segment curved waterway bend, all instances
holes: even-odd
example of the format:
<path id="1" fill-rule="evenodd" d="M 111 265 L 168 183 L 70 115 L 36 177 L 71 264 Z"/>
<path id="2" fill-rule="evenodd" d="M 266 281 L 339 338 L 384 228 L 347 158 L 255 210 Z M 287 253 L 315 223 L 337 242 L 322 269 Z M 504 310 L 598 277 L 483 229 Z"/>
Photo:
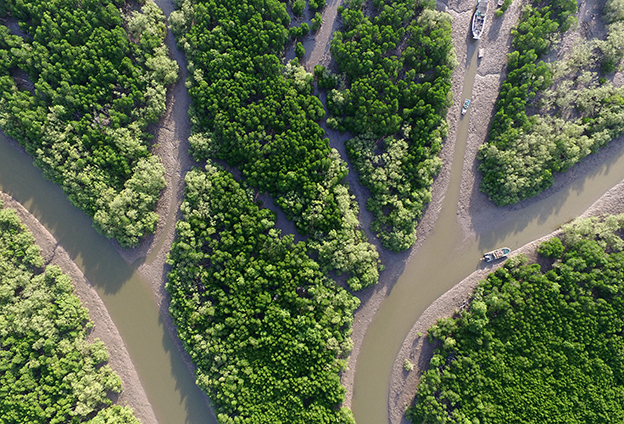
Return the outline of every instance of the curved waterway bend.
<path id="1" fill-rule="evenodd" d="M 166 424 L 183 424 L 216 423 L 204 396 L 196 385 L 171 337 L 165 327 L 159 313 L 152 290 L 131 265 L 123 260 L 107 239 L 97 234 L 86 215 L 71 205 L 59 187 L 43 178 L 41 171 L 33 166 L 31 158 L 9 143 L 5 135 L 0 132 L 0 189 L 14 198 L 27 208 L 48 230 L 65 249 L 96 289 L 106 306 L 125 343 L 159 423 Z"/>
<path id="2" fill-rule="evenodd" d="M 407 265 L 404 272 L 388 293 L 367 331 L 357 360 L 352 403 L 352 409 L 358 424 L 379 424 L 388 422 L 388 385 L 394 361 L 407 334 L 424 310 L 437 298 L 481 266 L 478 259 L 482 253 L 500 246 L 507 246 L 514 249 L 551 232 L 566 222 L 580 215 L 603 194 L 624 179 L 624 144 L 620 141 L 609 147 L 610 151 L 606 159 L 589 172 L 566 187 L 541 200 L 507 213 L 505 219 L 485 232 L 466 238 L 457 218 L 464 155 L 469 125 L 470 108 L 468 114 L 459 123 L 449 186 L 434 229 L 418 252 Z M 462 99 L 470 98 L 477 68 L 476 43 L 471 43 L 468 48 L 469 63 L 466 73 Z"/>

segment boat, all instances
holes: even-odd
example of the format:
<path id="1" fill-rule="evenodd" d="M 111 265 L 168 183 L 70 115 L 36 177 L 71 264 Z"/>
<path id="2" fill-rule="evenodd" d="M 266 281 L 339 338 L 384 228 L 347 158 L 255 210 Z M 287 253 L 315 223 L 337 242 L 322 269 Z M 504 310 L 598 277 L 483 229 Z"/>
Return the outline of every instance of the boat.
<path id="1" fill-rule="evenodd" d="M 490 252 L 485 253 L 481 259 L 482 260 L 486 262 L 491 262 L 496 261 L 503 258 L 507 258 L 508 255 L 511 251 L 512 250 L 506 247 L 503 247 Z"/>
<path id="2" fill-rule="evenodd" d="M 477 40 L 481 37 L 484 27 L 487 15 L 488 1 L 478 0 L 476 8 L 473 16 L 472 23 L 472 28 L 473 38 Z"/>
<path id="3" fill-rule="evenodd" d="M 463 105 L 462 110 L 462 115 L 465 115 L 467 111 L 471 101 L 468 99 L 466 99 Z"/>

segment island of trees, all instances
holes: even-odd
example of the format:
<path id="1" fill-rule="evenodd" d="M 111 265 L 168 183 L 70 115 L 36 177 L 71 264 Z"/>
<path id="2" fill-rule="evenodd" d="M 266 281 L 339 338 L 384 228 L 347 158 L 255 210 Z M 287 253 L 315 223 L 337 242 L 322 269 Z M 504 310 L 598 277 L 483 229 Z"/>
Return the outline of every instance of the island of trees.
<path id="1" fill-rule="evenodd" d="M 561 59 L 548 64 L 537 60 L 544 58 L 560 35 L 576 24 L 577 4 L 575 0 L 558 0 L 551 2 L 536 2 L 526 7 L 518 25 L 512 32 L 514 51 L 508 55 L 508 73 L 495 107 L 496 111 L 487 141 L 479 150 L 480 170 L 483 174 L 481 189 L 499 206 L 516 203 L 523 199 L 534 196 L 551 186 L 556 172 L 562 172 L 624 133 L 624 88 L 613 86 L 611 80 L 624 55 L 624 3 L 620 0 L 609 0 L 604 9 L 604 19 L 607 24 L 605 39 L 583 40 Z"/>
<path id="2" fill-rule="evenodd" d="M 379 274 L 378 253 L 359 228 L 358 206 L 343 180 L 349 171 L 336 150 L 331 148 L 323 130 L 317 122 L 326 115 L 319 99 L 312 95 L 313 79 L 295 59 L 284 65 L 281 61 L 290 36 L 288 28 L 290 20 L 286 4 L 277 0 L 242 1 L 216 0 L 185 0 L 170 18 L 170 24 L 189 61 L 189 90 L 193 101 L 190 113 L 193 126 L 190 141 L 193 157 L 200 162 L 210 159 L 221 160 L 238 169 L 249 186 L 270 194 L 301 234 L 309 236 L 307 245 L 316 255 L 323 270 L 349 274 L 348 284 L 354 291 L 377 283 Z"/>
<path id="3" fill-rule="evenodd" d="M 29 0 L 8 0 L 0 2 L 0 17 L 18 20 L 20 31 L 13 35 L 6 25 L 0 25 L 0 127 L 22 145 L 49 179 L 61 185 L 71 202 L 92 218 L 96 229 L 126 247 L 136 245 L 142 236 L 154 231 L 158 218 L 154 210 L 155 204 L 165 184 L 163 167 L 158 158 L 150 154 L 147 125 L 158 120 L 165 110 L 166 87 L 177 80 L 178 69 L 163 43 L 166 31 L 164 15 L 154 3 L 149 0 L 139 11 L 131 9 L 124 0 L 61 0 L 51 1 Z"/>
<path id="4" fill-rule="evenodd" d="M 563 234 L 541 244 L 537 251 L 542 257 L 539 264 L 528 264 L 525 256 L 514 257 L 480 283 L 468 308 L 456 317 L 440 321 L 429 330 L 429 335 L 438 345 L 431 360 L 429 369 L 422 375 L 414 406 L 406 413 L 413 423 L 429 422 L 460 423 L 618 423 L 624 421 L 624 319 L 624 242 L 621 237 L 624 226 L 624 214 L 603 219 L 591 218 L 576 221 L 563 227 Z"/>
<path id="5" fill-rule="evenodd" d="M 20 221 L 14 210 L 3 208 L 0 200 L 0 422 L 8 424 L 37 423 L 140 424 L 130 408 L 112 405 L 107 392 L 117 393 L 121 392 L 121 380 L 106 363 L 108 359 L 107 349 L 101 341 L 88 342 L 85 338 L 91 324 L 87 311 L 74 294 L 71 280 L 56 266 L 46 266 L 32 235 Z"/>
<path id="6" fill-rule="evenodd" d="M 346 366 L 345 358 L 351 348 L 350 335 L 354 309 L 360 304 L 358 300 L 325 276 L 317 262 L 309 258 L 305 242 L 294 244 L 292 235 L 282 237 L 274 225 L 274 213 L 253 203 L 253 192 L 245 183 L 239 184 L 229 172 L 209 163 L 204 170 L 194 169 L 187 174 L 185 199 L 182 208 L 184 219 L 177 223 L 177 237 L 167 262 L 172 266 L 166 287 L 171 296 L 170 311 L 177 326 L 179 335 L 197 368 L 197 383 L 210 397 L 220 423 L 355 423 L 349 409 L 339 407 L 344 400 L 345 390 L 337 374 Z"/>
<path id="7" fill-rule="evenodd" d="M 336 32 L 332 40 L 331 52 L 346 80 L 328 93 L 327 102 L 331 116 L 327 121 L 328 126 L 341 131 L 347 130 L 356 136 L 346 142 L 348 155 L 362 182 L 371 192 L 366 206 L 376 216 L 370 227 L 380 239 L 383 245 L 393 251 L 402 251 L 412 246 L 416 240 L 416 226 L 425 206 L 431 199 L 431 185 L 442 164 L 437 155 L 447 134 L 446 112 L 451 103 L 451 76 L 456 60 L 451 38 L 451 17 L 447 13 L 436 11 L 435 2 L 410 0 L 395 1 L 373 0 L 374 12 L 371 17 L 363 14 L 363 0 L 349 0 L 348 7 L 340 9 L 343 24 L 341 32 Z M 326 80 L 319 80 L 319 86 L 328 85 L 322 83 Z"/>

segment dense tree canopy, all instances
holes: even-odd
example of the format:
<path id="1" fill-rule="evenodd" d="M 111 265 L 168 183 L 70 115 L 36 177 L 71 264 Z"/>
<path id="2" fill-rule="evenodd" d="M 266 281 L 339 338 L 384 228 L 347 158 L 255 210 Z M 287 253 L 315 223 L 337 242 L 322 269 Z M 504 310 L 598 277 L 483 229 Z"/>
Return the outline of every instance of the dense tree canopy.
<path id="1" fill-rule="evenodd" d="M 14 210 L 1 209 L 0 201 L 0 422 L 7 424 L 42 423 L 139 424 L 129 407 L 111 406 L 106 392 L 120 393 L 121 381 L 106 363 L 109 359 L 106 347 L 99 339 L 92 343 L 85 340 L 87 330 L 92 326 L 86 310 L 74 294 L 71 280 L 55 266 L 46 267 L 32 236 L 21 223 Z"/>
<path id="2" fill-rule="evenodd" d="M 73 203 L 93 218 L 96 229 L 108 237 L 115 238 L 124 246 L 135 246 L 141 236 L 154 231 L 158 218 L 153 209 L 164 184 L 164 169 L 159 159 L 149 154 L 147 125 L 158 120 L 165 109 L 166 86 L 176 81 L 178 69 L 164 45 L 165 27 L 163 12 L 152 2 L 147 2 L 140 11 L 131 11 L 123 0 L 6 0 L 0 4 L 0 14 L 16 18 L 23 33 L 15 36 L 5 25 L 0 25 L 0 127 L 23 145 L 47 177 L 60 185 Z"/>
<path id="3" fill-rule="evenodd" d="M 336 32 L 332 40 L 331 51 L 341 72 L 346 74 L 348 87 L 340 87 L 329 92 L 328 104 L 331 114 L 327 125 L 342 131 L 347 130 L 358 136 L 347 142 L 347 151 L 361 181 L 372 192 L 366 207 L 376 215 L 371 228 L 381 240 L 383 245 L 394 251 L 404 250 L 412 246 L 416 239 L 416 226 L 425 206 L 431 199 L 431 184 L 442 163 L 437 156 L 447 133 L 446 112 L 450 104 L 451 72 L 456 63 L 451 37 L 451 15 L 435 10 L 435 2 L 410 0 L 394 1 L 374 0 L 374 12 L 371 17 L 363 15 L 362 0 L 351 0 L 341 13 L 343 24 L 342 32 Z"/>
<path id="4" fill-rule="evenodd" d="M 538 264 L 528 264 L 525 257 L 513 258 L 482 282 L 475 292 L 469 309 L 455 318 L 443 320 L 429 330 L 430 336 L 441 342 L 419 384 L 415 406 L 406 413 L 412 422 L 477 423 L 619 423 L 624 421 L 624 319 L 624 243 L 620 237 L 624 224 L 624 215 L 607 217 L 603 222 L 595 218 L 581 220 L 565 227 L 562 239 L 554 238 L 540 246 L 538 252 L 551 260 L 543 272 Z"/>
<path id="5" fill-rule="evenodd" d="M 359 301 L 323 275 L 318 264 L 307 256 L 305 243 L 294 244 L 292 235 L 282 237 L 275 228 L 273 211 L 258 208 L 253 202 L 254 191 L 237 183 L 230 173 L 209 164 L 204 172 L 196 168 L 187 174 L 185 199 L 182 208 L 184 216 L 177 224 L 177 237 L 168 259 L 171 269 L 166 287 L 171 296 L 170 311 L 175 321 L 179 335 L 196 366 L 197 383 L 210 396 L 220 423 L 354 423 L 350 410 L 338 406 L 343 402 L 345 390 L 340 384 L 338 373 L 346 364 L 344 358 L 350 350 L 352 314 Z"/>
<path id="6" fill-rule="evenodd" d="M 193 103 L 191 113 L 193 135 L 190 140 L 193 155 L 200 162 L 209 158 L 226 160 L 230 166 L 236 166 L 250 185 L 275 197 L 277 203 L 295 223 L 299 232 L 314 239 L 308 246 L 318 251 L 321 266 L 350 274 L 349 286 L 358 289 L 376 283 L 378 279 L 378 254 L 358 227 L 358 208 L 343 181 L 347 173 L 346 165 L 335 150 L 330 148 L 324 132 L 317 122 L 326 115 L 319 98 L 311 95 L 313 78 L 294 60 L 284 66 L 281 61 L 289 35 L 288 27 L 290 20 L 286 4 L 276 0 L 245 0 L 234 2 L 227 0 L 185 0 L 170 18 L 172 28 L 189 60 L 189 85 Z"/>
<path id="7" fill-rule="evenodd" d="M 484 177 L 480 188 L 498 205 L 512 204 L 528 197 L 534 196 L 552 185 L 554 172 L 562 172 L 620 135 L 624 134 L 624 89 L 615 87 L 606 77 L 620 62 L 624 53 L 622 46 L 624 42 L 624 6 L 621 1 L 610 0 L 605 7 L 605 19 L 610 23 L 607 27 L 608 34 L 605 40 L 594 39 L 578 43 L 564 58 L 548 65 L 538 59 L 547 53 L 557 31 L 564 31 L 573 20 L 577 1 L 567 0 L 542 7 L 527 7 L 516 29 L 512 31 L 515 51 L 508 55 L 508 76 L 502 86 L 488 140 L 479 150 L 480 169 Z M 532 110 L 535 114 L 529 116 L 527 110 Z"/>

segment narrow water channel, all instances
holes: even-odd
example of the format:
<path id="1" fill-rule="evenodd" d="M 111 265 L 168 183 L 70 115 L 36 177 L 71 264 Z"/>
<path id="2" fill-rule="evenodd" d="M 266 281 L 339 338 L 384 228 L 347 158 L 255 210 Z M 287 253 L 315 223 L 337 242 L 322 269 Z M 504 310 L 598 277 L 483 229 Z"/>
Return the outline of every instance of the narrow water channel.
<path id="1" fill-rule="evenodd" d="M 474 238 L 466 240 L 457 219 L 457 212 L 464 153 L 468 134 L 470 109 L 459 125 L 449 185 L 440 215 L 432 232 L 415 257 L 407 264 L 404 272 L 388 294 L 367 331 L 357 360 L 352 408 L 358 424 L 380 424 L 388 422 L 388 386 L 393 364 L 404 339 L 418 318 L 431 303 L 457 283 L 482 266 L 478 259 L 482 253 L 499 246 L 507 246 L 514 249 L 551 232 L 566 222 L 580 215 L 603 194 L 624 179 L 624 143 L 620 142 L 606 160 L 586 175 L 577 179 L 567 187 L 540 201 L 513 212 L 495 228 Z M 468 62 L 462 99 L 470 98 L 477 68 L 477 44 L 471 42 L 468 49 Z"/>
<path id="2" fill-rule="evenodd" d="M 44 179 L 40 170 L 32 166 L 32 159 L 10 144 L 4 135 L 0 133 L 0 190 L 6 192 L 22 204 L 45 226 L 65 249 L 96 289 L 106 306 L 126 345 L 159 423 L 166 424 L 184 424 L 215 423 L 211 412 L 203 396 L 186 367 L 160 317 L 151 288 L 118 254 L 107 239 L 97 234 L 91 225 L 91 220 L 83 213 L 71 205 L 58 186 Z"/>

